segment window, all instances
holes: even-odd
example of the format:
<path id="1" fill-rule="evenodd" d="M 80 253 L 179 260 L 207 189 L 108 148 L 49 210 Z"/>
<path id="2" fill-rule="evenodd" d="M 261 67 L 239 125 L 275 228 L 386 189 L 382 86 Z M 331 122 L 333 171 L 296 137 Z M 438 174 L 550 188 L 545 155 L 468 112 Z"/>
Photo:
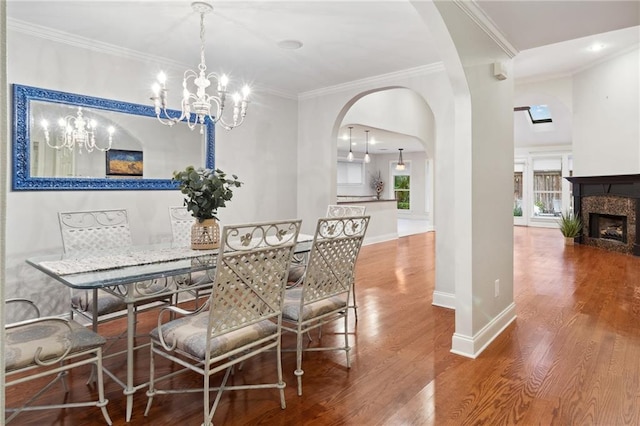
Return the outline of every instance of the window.
<path id="1" fill-rule="evenodd" d="M 551 114 L 549 110 L 547 105 L 532 105 L 529 109 L 529 115 L 531 119 L 532 123 L 536 124 L 541 123 L 548 123 L 552 122 Z"/>
<path id="2" fill-rule="evenodd" d="M 397 210 L 410 210 L 410 176 L 406 175 L 394 175 L 394 187 L 395 197 L 397 201 Z"/>
<path id="3" fill-rule="evenodd" d="M 514 171 L 514 199 L 513 216 L 523 216 L 522 208 L 523 188 L 523 171 Z"/>
<path id="4" fill-rule="evenodd" d="M 534 216 L 542 217 L 549 216 L 560 216 L 562 209 L 562 158 L 539 158 L 534 160 L 533 165 L 533 188 Z"/>
<path id="5" fill-rule="evenodd" d="M 363 180 L 364 171 L 362 162 L 350 162 L 338 160 L 337 169 L 337 185 L 362 185 L 364 181 Z"/>
<path id="6" fill-rule="evenodd" d="M 404 161 L 405 165 L 405 170 L 396 170 L 397 162 L 390 162 L 390 168 L 394 186 L 394 193 L 397 204 L 397 210 L 407 211 L 411 210 L 410 200 L 411 176 L 411 165 L 409 161 Z"/>
<path id="7" fill-rule="evenodd" d="M 527 111 L 531 120 L 533 124 L 547 123 L 551 123 L 552 119 L 550 111 L 547 105 L 530 105 L 532 106 L 515 107 L 513 111 Z"/>

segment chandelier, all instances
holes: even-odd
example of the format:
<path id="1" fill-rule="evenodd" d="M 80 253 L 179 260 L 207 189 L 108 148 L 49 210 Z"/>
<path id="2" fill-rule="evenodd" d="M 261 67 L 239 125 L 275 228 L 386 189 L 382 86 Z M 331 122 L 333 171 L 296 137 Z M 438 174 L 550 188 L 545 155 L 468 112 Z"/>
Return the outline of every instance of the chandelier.
<path id="1" fill-rule="evenodd" d="M 230 123 L 222 118 L 226 106 L 227 96 L 227 87 L 229 80 L 225 74 L 219 76 L 212 72 L 207 75 L 204 50 L 205 46 L 205 32 L 204 19 L 205 15 L 214 9 L 210 4 L 202 2 L 193 2 L 192 6 L 193 10 L 200 14 L 200 62 L 198 66 L 198 71 L 190 70 L 185 71 L 182 85 L 183 89 L 181 105 L 181 113 L 179 117 L 171 116 L 167 111 L 167 103 L 166 74 L 162 72 L 157 76 L 158 80 L 152 87 L 154 95 L 150 98 L 154 104 L 156 117 L 164 125 L 173 126 L 176 122 L 184 121 L 192 131 L 200 123 L 200 133 L 202 133 L 207 116 L 214 124 L 219 123 L 225 130 L 230 130 L 243 123 L 247 109 L 250 90 L 249 86 L 245 85 L 242 90 L 242 94 L 236 92 L 232 96 L 233 105 Z M 207 90 L 212 85 L 215 89 L 216 94 L 208 94 Z M 192 112 L 195 116 L 192 121 Z M 189 90 L 190 85 L 194 90 Z"/>
<path id="2" fill-rule="evenodd" d="M 96 131 L 98 126 L 96 120 L 92 119 L 88 119 L 83 116 L 82 107 L 78 107 L 77 115 L 68 115 L 58 120 L 60 132 L 52 143 L 48 128 L 49 124 L 47 120 L 42 120 L 41 125 L 43 129 L 46 143 L 49 147 L 57 149 L 67 148 L 73 152 L 77 144 L 80 155 L 85 150 L 90 153 L 95 149 L 103 152 L 111 149 L 115 130 L 113 126 L 107 127 L 108 139 L 108 145 L 103 148 L 97 145 L 96 140 Z"/>

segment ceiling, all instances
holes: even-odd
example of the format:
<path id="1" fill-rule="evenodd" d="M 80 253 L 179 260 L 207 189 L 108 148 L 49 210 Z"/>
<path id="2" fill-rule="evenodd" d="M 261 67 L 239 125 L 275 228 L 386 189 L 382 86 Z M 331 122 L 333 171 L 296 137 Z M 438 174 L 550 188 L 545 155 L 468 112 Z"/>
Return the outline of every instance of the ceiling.
<path id="1" fill-rule="evenodd" d="M 409 2 L 398 0 L 386 1 L 231 1 L 213 2 L 214 12 L 206 16 L 206 56 L 209 70 L 227 72 L 240 83 L 249 82 L 255 91 L 265 90 L 290 96 L 375 76 L 440 62 L 428 29 Z M 514 79 L 535 79 L 553 75 L 569 74 L 605 57 L 637 45 L 640 37 L 640 1 L 583 1 L 475 0 L 477 4 L 514 47 L 521 51 L 514 60 Z M 97 41 L 153 56 L 191 68 L 197 65 L 199 50 L 199 19 L 185 0 L 142 1 L 57 0 L 53 1 L 7 0 L 8 25 L 44 34 L 53 34 L 59 39 Z M 304 46 L 295 50 L 279 48 L 278 43 L 285 40 L 299 40 Z M 588 48 L 595 42 L 606 46 L 595 53 Z"/>

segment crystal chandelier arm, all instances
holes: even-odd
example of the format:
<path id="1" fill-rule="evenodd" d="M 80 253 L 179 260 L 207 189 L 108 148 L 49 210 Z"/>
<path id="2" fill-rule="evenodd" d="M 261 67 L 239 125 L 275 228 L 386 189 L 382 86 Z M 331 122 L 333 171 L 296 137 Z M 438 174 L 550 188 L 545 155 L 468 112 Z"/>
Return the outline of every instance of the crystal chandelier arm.
<path id="1" fill-rule="evenodd" d="M 111 149 L 113 141 L 113 135 L 115 132 L 115 130 L 113 126 L 109 126 L 107 129 L 108 137 L 108 143 L 107 147 L 103 148 L 102 148 L 96 144 L 94 137 L 92 133 L 92 148 L 87 151 L 91 152 L 94 148 L 98 150 L 98 151 L 105 152 Z"/>
<path id="2" fill-rule="evenodd" d="M 59 150 L 67 146 L 67 141 L 64 135 L 65 135 L 64 130 L 66 126 L 61 129 L 62 136 L 57 136 L 55 140 L 59 143 L 54 143 L 51 141 L 50 134 L 48 128 L 48 123 L 46 120 L 42 120 L 41 125 L 43 129 L 44 133 L 45 141 L 48 146 L 55 149 Z M 70 149 L 74 148 L 71 145 Z"/>
<path id="3" fill-rule="evenodd" d="M 212 72 L 208 74 L 205 58 L 205 14 L 210 12 L 214 9 L 209 4 L 199 1 L 192 3 L 192 7 L 200 16 L 200 62 L 196 70 L 187 70 L 184 74 L 180 117 L 171 117 L 167 111 L 167 99 L 166 78 L 163 73 L 158 83 L 154 84 L 153 89 L 154 94 L 151 98 L 153 102 L 157 119 L 163 124 L 171 126 L 177 122 L 184 121 L 192 131 L 197 124 L 201 124 L 201 134 L 207 117 L 215 124 L 220 122 L 222 127 L 229 130 L 243 123 L 247 111 L 249 90 L 247 86 L 243 90 L 242 97 L 236 99 L 234 94 L 234 103 L 231 114 L 231 123 L 223 121 L 222 117 L 227 107 L 227 89 L 228 79 L 226 75 L 219 76 Z M 208 94 L 207 90 L 212 86 L 215 94 Z M 188 87 L 195 89 L 191 92 Z M 192 115 L 196 116 L 192 122 Z"/>

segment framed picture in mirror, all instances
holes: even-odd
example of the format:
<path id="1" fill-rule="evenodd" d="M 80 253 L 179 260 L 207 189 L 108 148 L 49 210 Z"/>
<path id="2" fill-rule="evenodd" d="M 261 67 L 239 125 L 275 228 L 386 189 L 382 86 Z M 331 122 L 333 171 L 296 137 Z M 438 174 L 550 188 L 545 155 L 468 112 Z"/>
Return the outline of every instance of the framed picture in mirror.
<path id="1" fill-rule="evenodd" d="M 141 151 L 111 149 L 105 152 L 106 164 L 106 176 L 143 176 L 143 152 Z"/>

